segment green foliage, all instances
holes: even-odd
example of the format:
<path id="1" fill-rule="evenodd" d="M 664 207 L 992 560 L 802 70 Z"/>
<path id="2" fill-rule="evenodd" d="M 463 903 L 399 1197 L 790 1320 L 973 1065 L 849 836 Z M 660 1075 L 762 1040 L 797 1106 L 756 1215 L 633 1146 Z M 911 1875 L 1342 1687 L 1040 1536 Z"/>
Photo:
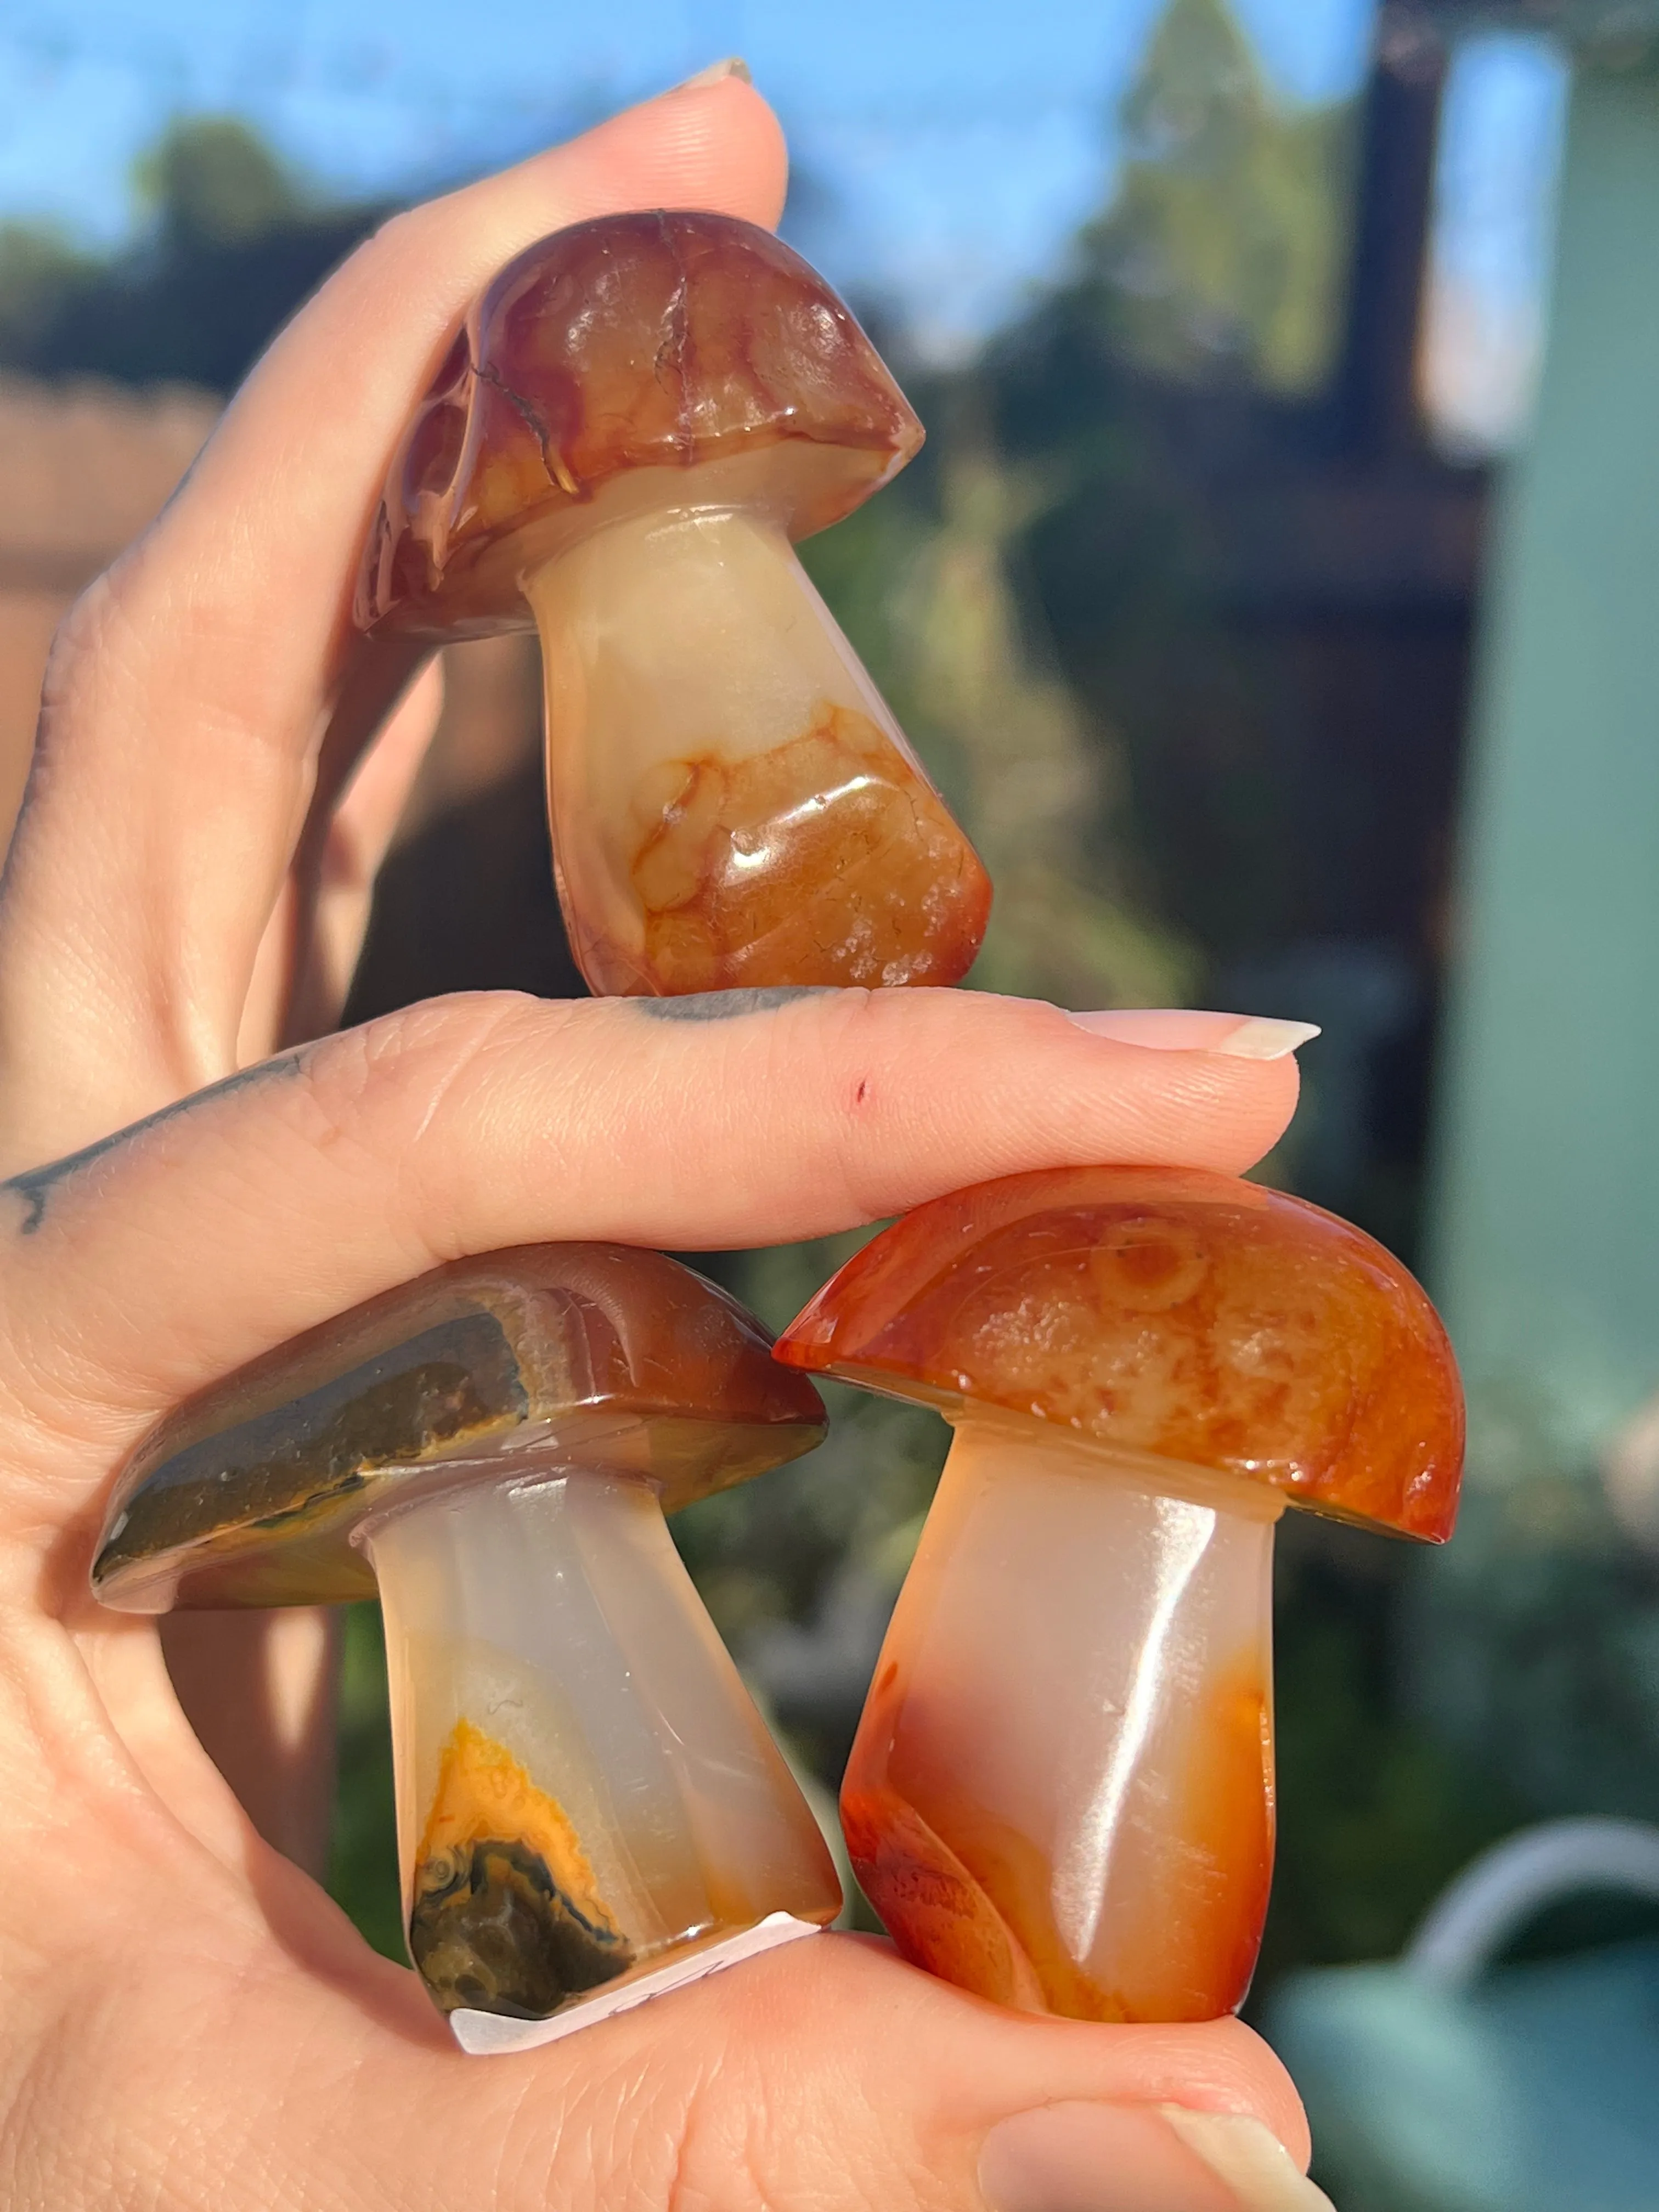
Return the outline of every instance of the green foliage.
<path id="1" fill-rule="evenodd" d="M 1291 849 L 1305 818 L 1304 793 L 1271 739 L 1284 711 L 1282 642 L 1217 596 L 1218 513 L 1231 480 L 1267 481 L 1291 463 L 1263 428 L 1293 418 L 1252 402 L 1253 387 L 1285 398 L 1317 386 L 1332 362 L 1343 307 L 1353 106 L 1286 112 L 1273 103 L 1249 46 L 1221 0 L 1173 0 L 1152 41 L 1125 115 L 1128 154 L 1113 198 L 1083 234 L 1075 276 L 994 339 L 977 372 L 981 404 L 1002 453 L 1043 487 L 1007 553 L 1091 738 L 1103 803 L 1079 825 L 1083 866 L 1121 886 L 1221 965 L 1293 936 L 1306 864 Z"/>
<path id="2" fill-rule="evenodd" d="M 293 178 L 259 136 L 240 118 L 198 115 L 173 121 L 155 147 L 139 158 L 134 174 L 136 195 L 164 234 L 226 244 L 259 236 L 302 215 L 307 204 Z"/>
<path id="3" fill-rule="evenodd" d="M 1492 1770 L 1529 1818 L 1594 1812 L 1659 1821 L 1659 1565 L 1613 1522 L 1595 1471 L 1534 1446 L 1528 1465 L 1500 1479 L 1492 1463 L 1492 1408 L 1477 1405 L 1471 1431 L 1476 1446 L 1456 1542 L 1427 1565 L 1412 1591 L 1413 1700 L 1460 1759 Z"/>
<path id="4" fill-rule="evenodd" d="M 914 486 L 901 485 L 804 549 L 815 579 L 988 864 L 995 888 L 991 925 L 972 979 L 976 987 L 1081 1006 L 1179 1002 L 1196 979 L 1189 950 L 1147 912 L 1127 854 L 1115 733 L 1090 724 L 1057 666 L 1034 595 L 1021 587 L 1020 539 L 1053 496 L 1042 474 L 1000 457 L 984 427 L 982 408 L 942 406 L 932 464 Z"/>
<path id="5" fill-rule="evenodd" d="M 339 1784 L 328 1875 L 328 1889 L 376 1949 L 400 1963 L 407 1963 L 401 1916 L 385 1649 L 377 1604 L 351 1606 L 345 1613 L 342 1675 L 337 1718 Z"/>
<path id="6" fill-rule="evenodd" d="M 1145 367 L 1185 378 L 1232 366 L 1273 391 L 1304 391 L 1319 381 L 1331 356 L 1348 195 L 1343 110 L 1328 107 L 1286 112 L 1273 101 L 1251 49 L 1224 0 L 1170 0 L 1123 112 L 1129 155 L 1115 203 L 1084 235 L 1085 258 L 1110 289 L 1120 343 Z"/>
<path id="7" fill-rule="evenodd" d="M 26 359 L 49 328 L 64 298 L 96 279 L 99 264 L 53 228 L 14 222 L 0 223 L 0 362 Z"/>
<path id="8" fill-rule="evenodd" d="M 136 384 L 176 379 L 227 391 L 238 381 L 284 319 L 378 217 L 380 210 L 318 205 L 248 125 L 232 118 L 196 117 L 178 120 L 137 167 L 134 191 L 145 220 L 132 244 L 106 258 L 82 252 L 52 229 L 24 225 L 0 226 L 0 365 L 44 375 L 93 374 Z"/>
<path id="9" fill-rule="evenodd" d="M 1421 1564 L 1416 1554 L 1369 1534 L 1302 1521 L 1293 1513 L 1281 1527 L 1275 1615 L 1279 1846 L 1260 1985 L 1287 1966 L 1369 1960 L 1396 1954 L 1439 1891 L 1477 1851 L 1517 1825 L 1519 1806 L 1482 1760 L 1460 1757 L 1426 1731 L 1401 1698 L 1398 1647 L 1402 1592 Z"/>
<path id="10" fill-rule="evenodd" d="M 720 1631 L 743 1664 L 777 1632 L 820 1622 L 838 1593 L 860 1585 L 878 1608 L 890 1604 L 909 1563 L 949 1441 L 945 1425 L 928 1411 L 834 1383 L 821 1386 L 831 1419 L 827 1443 L 807 1458 L 690 1508 L 670 1522 L 677 1542 Z M 720 1255 L 688 1255 L 693 1264 L 722 1280 L 775 1330 L 783 1328 L 816 1291 L 875 1231 L 866 1228 L 799 1244 Z M 845 1698 L 809 1698 L 776 1715 L 817 1778 L 832 1791 L 836 1787 L 864 1686 L 860 1681 Z"/>

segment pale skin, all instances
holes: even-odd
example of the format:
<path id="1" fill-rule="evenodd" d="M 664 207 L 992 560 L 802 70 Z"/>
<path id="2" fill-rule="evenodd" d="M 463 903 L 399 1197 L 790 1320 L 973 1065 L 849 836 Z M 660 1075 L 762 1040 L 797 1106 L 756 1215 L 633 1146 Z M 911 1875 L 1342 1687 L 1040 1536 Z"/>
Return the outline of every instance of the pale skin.
<path id="1" fill-rule="evenodd" d="M 311 1700 L 326 1670 L 318 1626 L 204 1621 L 175 1642 L 179 1682 L 259 1822 L 237 1800 L 184 1717 L 153 1623 L 100 1612 L 85 1589 L 91 1540 L 116 1465 L 158 1413 L 264 1349 L 446 1259 L 533 1239 L 611 1238 L 679 1249 L 768 1243 L 836 1231 L 1004 1171 L 1116 1158 L 1243 1169 L 1273 1142 L 1294 1104 L 1294 1066 L 1112 1042 L 1041 1006 L 964 994 L 824 994 L 653 1021 L 631 1004 L 454 999 L 331 1035 L 379 862 L 436 714 L 435 678 L 390 655 L 353 653 L 345 611 L 356 553 L 388 453 L 465 301 L 509 255 L 558 225 L 607 210 L 671 204 L 775 220 L 785 176 L 777 125 L 753 91 L 732 79 L 668 95 L 509 173 L 399 218 L 357 253 L 272 347 L 167 514 L 70 616 L 52 657 L 31 792 L 0 895 L 0 1766 L 10 1874 L 0 1896 L 0 2201 L 21 2212 L 100 2207 L 376 2212 L 981 2212 L 980 2145 L 997 2121 L 1049 2105 L 1097 2108 L 1130 2207 L 1220 2212 L 1237 2201 L 1148 2106 L 1255 2115 L 1305 2160 L 1300 2109 L 1276 2061 L 1243 2027 L 1119 2029 L 1013 2018 L 921 1977 L 875 1942 L 830 1936 L 791 1948 L 533 2055 L 482 2062 L 457 2056 L 410 1973 L 374 1956 L 301 1865 L 320 1839 Z"/>

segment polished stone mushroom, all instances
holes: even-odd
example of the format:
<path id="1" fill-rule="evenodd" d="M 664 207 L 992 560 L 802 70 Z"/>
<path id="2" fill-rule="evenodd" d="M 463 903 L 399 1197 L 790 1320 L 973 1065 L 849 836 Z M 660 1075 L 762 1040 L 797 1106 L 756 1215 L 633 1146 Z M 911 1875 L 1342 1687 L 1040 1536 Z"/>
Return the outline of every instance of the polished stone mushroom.
<path id="1" fill-rule="evenodd" d="M 616 1245 L 524 1247 L 447 1266 L 286 1344 L 178 1407 L 143 1441 L 118 1481 L 91 1571 L 98 1599 L 125 1611 L 315 1603 L 380 1595 L 386 1626 L 405 1924 L 413 1962 L 465 2049 L 516 2049 L 833 1919 L 840 1888 L 819 1830 L 754 1708 L 671 1542 L 663 1514 L 811 1450 L 823 1435 L 823 1409 L 810 1383 L 775 1366 L 761 1325 L 716 1287 L 661 1255 Z"/>
<path id="2" fill-rule="evenodd" d="M 1288 1504 L 1434 1543 L 1451 1533 L 1462 1457 L 1462 1400 L 1449 1345 L 1426 1296 L 1395 1259 L 1355 1228 L 1295 1198 L 1216 1174 L 1103 1166 L 1017 1176 L 927 1205 L 876 1238 L 842 1269 L 779 1340 L 780 1360 L 938 1407 L 956 1430 L 940 1486 L 886 1639 L 845 1778 L 841 1808 L 854 1866 L 900 1948 L 911 1960 L 990 1998 L 1027 2009 L 1106 2021 L 1191 2021 L 1224 2014 L 1244 1998 L 1260 1943 L 1274 1852 L 1270 1587 L 1273 1523 Z"/>
<path id="3" fill-rule="evenodd" d="M 855 319 L 815 271 L 767 231 L 727 216 L 672 211 L 605 216 L 554 234 L 503 269 L 471 307 L 395 454 L 365 554 L 355 610 L 362 630 L 445 640 L 535 625 L 541 635 L 546 696 L 549 799 L 559 889 L 574 956 L 596 993 L 669 995 L 741 986 L 951 984 L 967 970 L 984 933 L 991 891 L 983 868 L 793 552 L 793 544 L 852 512 L 917 451 L 922 427 Z"/>

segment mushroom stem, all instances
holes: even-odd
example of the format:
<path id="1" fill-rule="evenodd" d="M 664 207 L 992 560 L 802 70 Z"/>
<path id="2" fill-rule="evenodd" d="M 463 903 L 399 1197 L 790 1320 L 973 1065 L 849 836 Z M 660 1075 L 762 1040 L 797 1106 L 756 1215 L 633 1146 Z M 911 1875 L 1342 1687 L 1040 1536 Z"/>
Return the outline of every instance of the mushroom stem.
<path id="1" fill-rule="evenodd" d="M 642 514 L 615 520 L 570 544 L 520 580 L 540 630 L 545 675 L 550 805 L 559 885 L 575 955 L 594 990 L 611 994 L 673 994 L 754 984 L 948 984 L 966 971 L 982 934 L 990 893 L 985 872 L 795 556 L 781 523 L 752 512 L 723 508 Z"/>
<path id="2" fill-rule="evenodd" d="M 467 2015 L 484 2013 L 539 2021 L 696 1952 L 711 1966 L 772 1913 L 787 1914 L 801 1934 L 836 1916 L 841 1894 L 824 1844 L 673 1548 L 656 1493 L 645 1481 L 587 1467 L 527 1464 L 504 1484 L 499 1462 L 447 1468 L 459 1482 L 368 1522 L 363 1535 L 380 1589 L 389 1668 L 401 1871 L 410 1953 L 430 1994 L 466 2043 Z"/>
<path id="3" fill-rule="evenodd" d="M 1283 1501 L 1266 1486 L 1071 1438 L 1036 1420 L 972 1414 L 961 1420 L 917 1557 L 894 1615 L 842 1788 L 842 1810 L 854 1866 L 902 1953 L 947 1978 L 1024 2008 L 1100 2020 L 1175 2021 L 1216 2017 L 1237 2007 L 1250 1982 L 1265 1916 L 1273 1847 L 1270 1607 L 1273 1528 Z"/>

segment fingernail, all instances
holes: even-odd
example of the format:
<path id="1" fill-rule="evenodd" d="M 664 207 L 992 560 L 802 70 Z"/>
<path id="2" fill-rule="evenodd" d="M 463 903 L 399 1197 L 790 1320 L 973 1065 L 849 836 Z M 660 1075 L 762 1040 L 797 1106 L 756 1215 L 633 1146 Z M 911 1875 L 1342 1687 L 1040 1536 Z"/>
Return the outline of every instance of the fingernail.
<path id="1" fill-rule="evenodd" d="M 1334 2212 L 1329 2197 L 1301 2172 L 1277 2136 L 1263 2123 L 1249 2118 L 1166 2105 L 1158 2108 L 1179 2138 L 1229 2185 L 1246 2212 Z"/>
<path id="2" fill-rule="evenodd" d="M 980 2148 L 980 2191 L 989 2212 L 1240 2212 L 1237 2195 L 1218 2180 L 1211 2164 L 1194 2154 L 1151 2106 L 1126 2104 L 1050 2104 L 1037 2112 L 1021 2112 L 992 2128 Z"/>
<path id="3" fill-rule="evenodd" d="M 1308 2212 L 1325 2202 L 1321 2196 L 1243 2195 L 1237 2172 L 1224 2167 L 1215 2155 L 1177 2133 L 1170 2118 L 1154 2107 L 1074 2102 L 1057 2104 L 1004 2120 L 989 2132 L 981 2148 L 978 2180 L 988 2212 Z M 1304 2192 L 1310 2188 L 1281 2149 L 1285 2168 Z"/>
<path id="4" fill-rule="evenodd" d="M 744 83 L 753 83 L 752 74 L 747 64 L 741 57 L 729 56 L 711 64 L 671 88 L 674 93 L 704 88 L 735 77 Z"/>
<path id="5" fill-rule="evenodd" d="M 1069 1019 L 1089 1032 L 1116 1041 L 1153 1048 L 1209 1051 L 1231 1056 L 1265 1060 L 1284 1057 L 1321 1034 L 1319 1024 L 1190 1010 L 1115 1009 L 1071 1013 Z"/>

